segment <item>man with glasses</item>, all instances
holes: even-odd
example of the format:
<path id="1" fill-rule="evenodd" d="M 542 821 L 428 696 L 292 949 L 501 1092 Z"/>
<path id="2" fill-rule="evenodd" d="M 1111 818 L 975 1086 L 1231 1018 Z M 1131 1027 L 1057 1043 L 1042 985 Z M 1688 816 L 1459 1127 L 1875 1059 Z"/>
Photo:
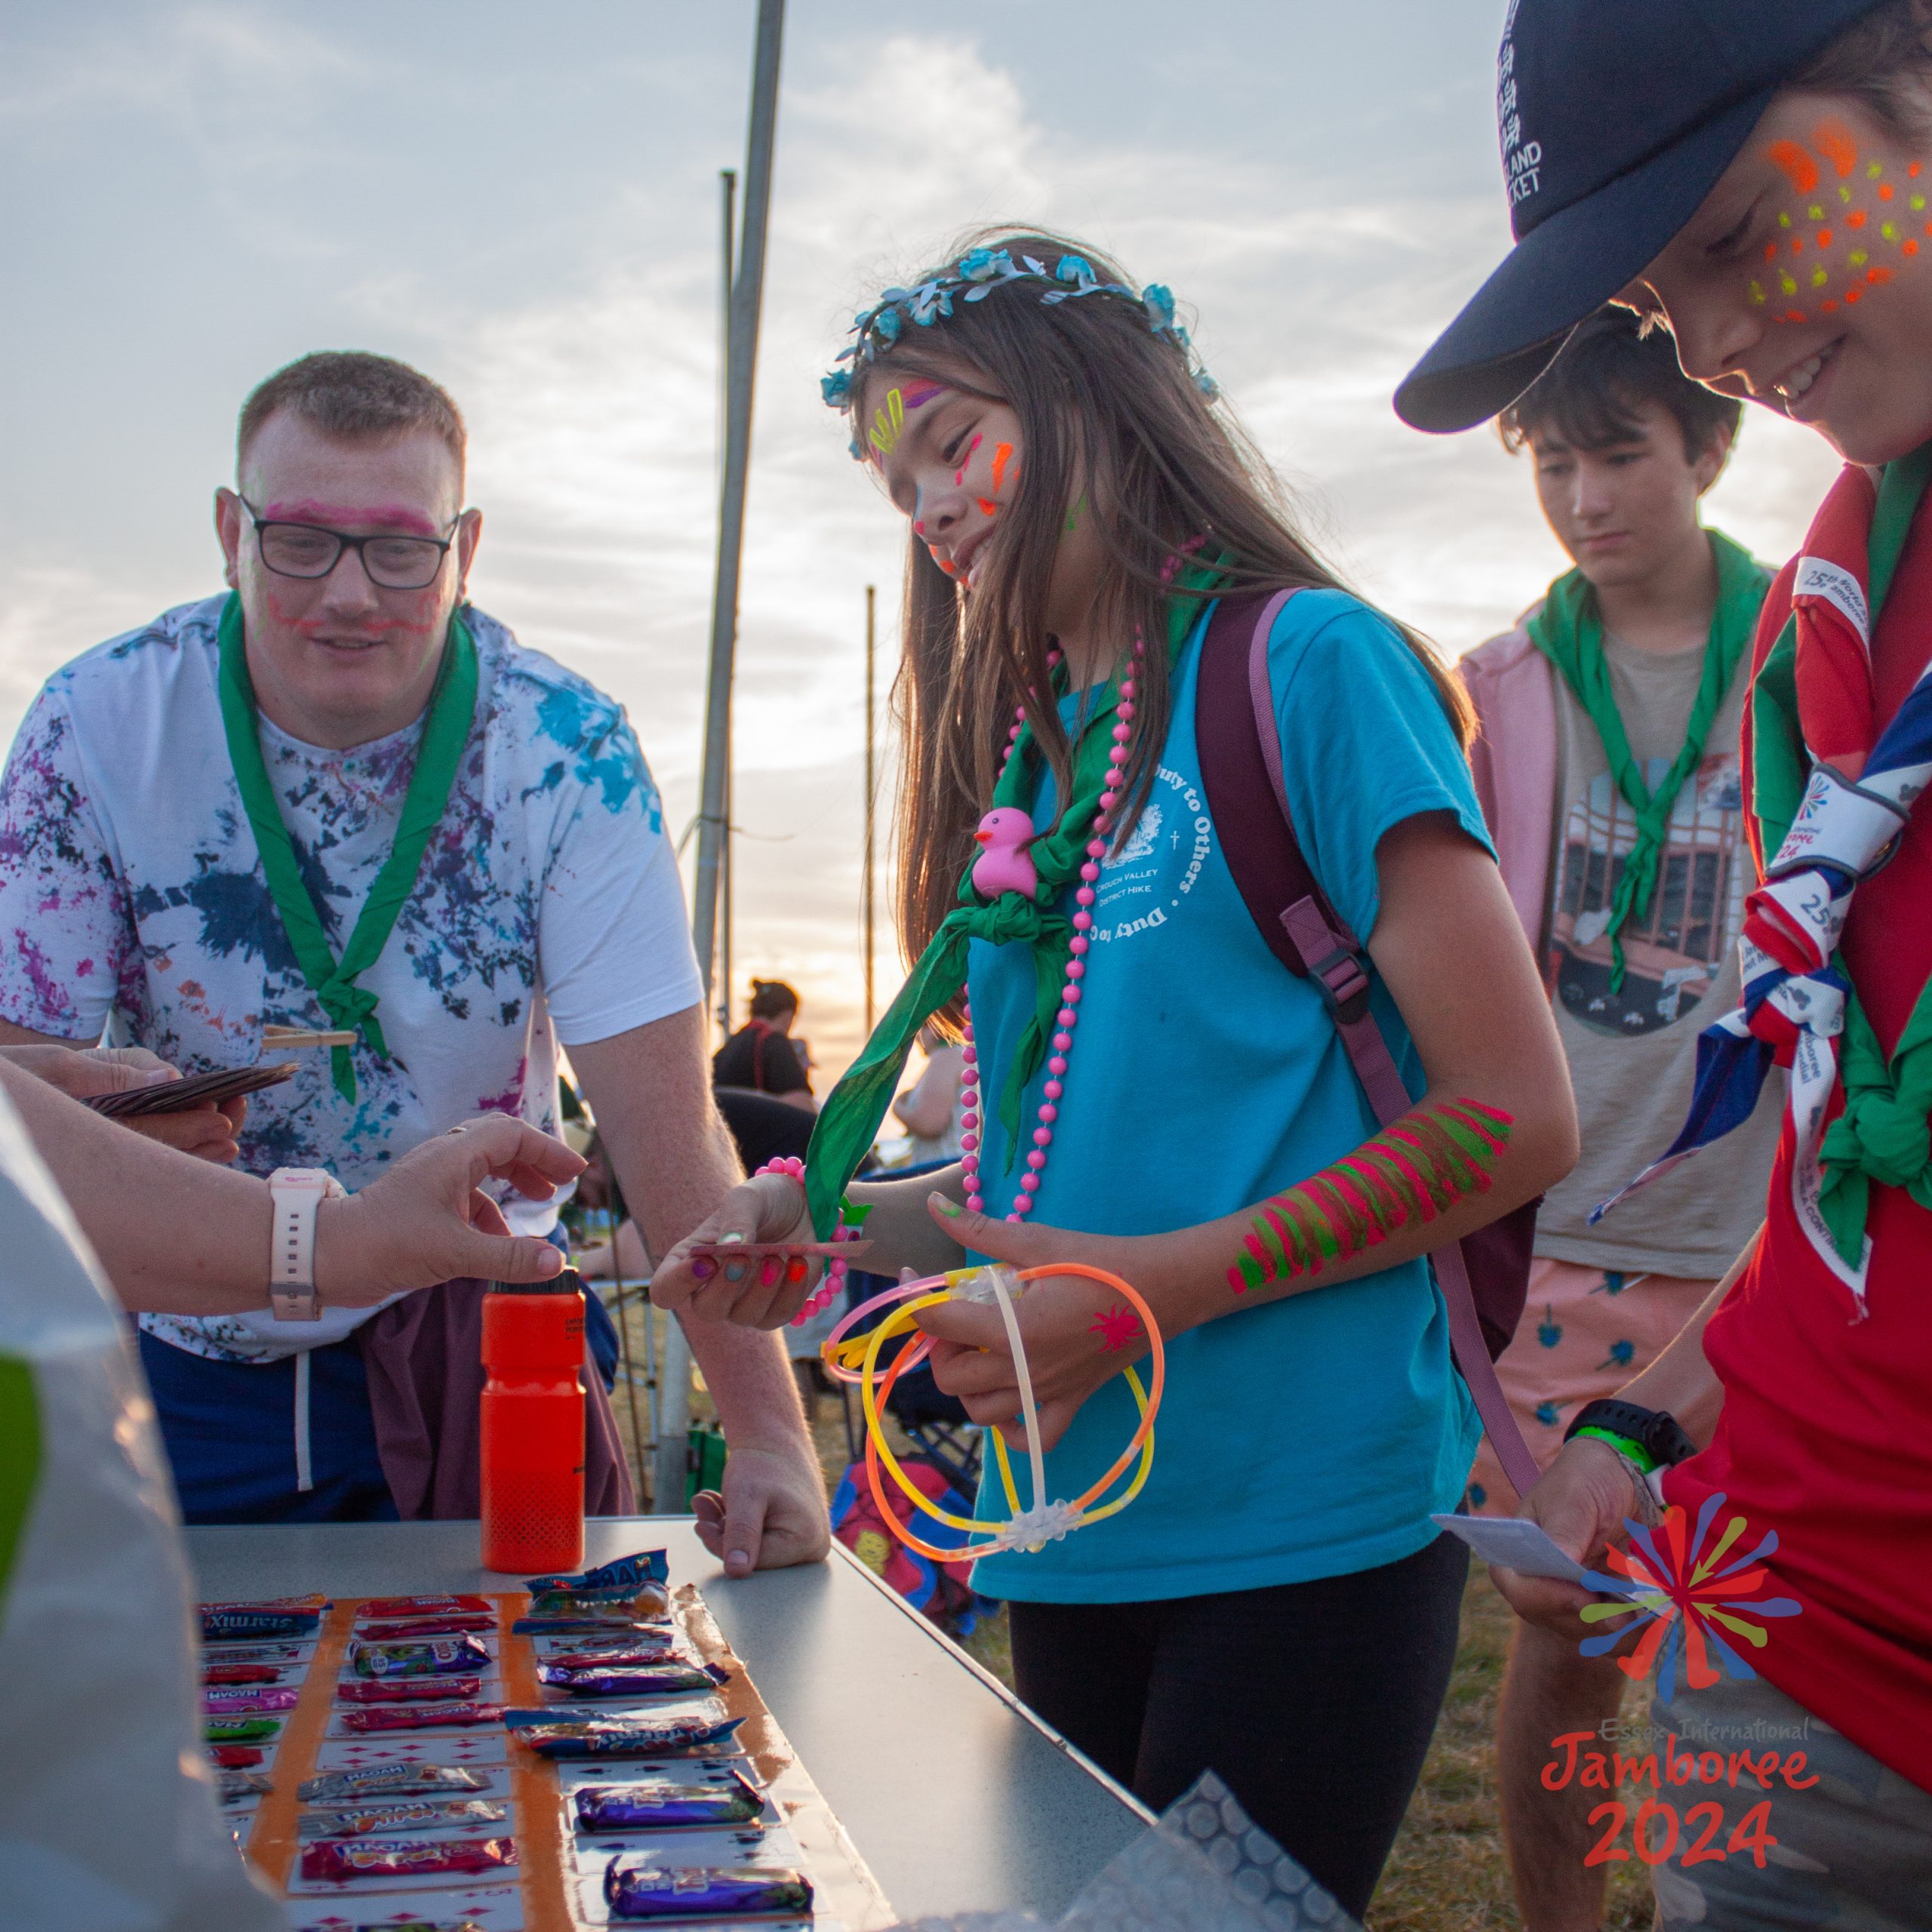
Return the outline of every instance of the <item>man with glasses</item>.
<path id="1" fill-rule="evenodd" d="M 229 588 L 85 654 L 51 678 L 26 719 L 0 782 L 0 1044 L 132 1040 L 185 1069 L 253 1063 L 273 1026 L 339 1032 L 353 1042 L 299 1054 L 296 1078 L 222 1112 L 160 1118 L 164 1138 L 257 1171 L 329 1169 L 353 1185 L 481 1110 L 554 1125 L 558 1046 L 567 1048 L 626 1194 L 660 1254 L 694 1224 L 738 1173 L 710 1099 L 702 1002 L 676 866 L 651 778 L 621 707 L 466 601 L 481 512 L 463 508 L 464 428 L 448 395 L 412 368 L 368 354 L 306 356 L 258 387 L 241 412 L 236 489 L 217 491 L 216 521 Z M 188 1520 L 225 1522 L 475 1515 L 480 1283 L 461 1281 L 377 1306 L 274 1312 L 141 1318 L 140 1347 Z M 783 1349 L 774 1337 L 692 1321 L 688 1333 L 731 1445 L 723 1498 L 700 1506 L 703 1534 L 733 1572 L 820 1557 L 827 1545 L 823 1494 Z M 628 1506 L 629 1491 L 602 1385 L 590 1374 L 588 1494 L 593 1512 Z M 516 1232 L 546 1232 L 555 1207 L 512 1196 L 504 1210 Z M 299 1223 L 302 1174 L 283 1183 Z"/>

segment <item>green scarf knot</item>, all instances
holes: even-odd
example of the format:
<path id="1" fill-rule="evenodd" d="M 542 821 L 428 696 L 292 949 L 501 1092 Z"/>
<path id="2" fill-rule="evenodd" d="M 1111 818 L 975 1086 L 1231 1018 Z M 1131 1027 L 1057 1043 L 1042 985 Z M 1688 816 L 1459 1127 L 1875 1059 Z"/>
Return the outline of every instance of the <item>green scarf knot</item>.
<path id="1" fill-rule="evenodd" d="M 826 1100 L 815 1122 L 807 1154 L 807 1197 L 817 1238 L 827 1239 L 837 1222 L 841 1198 L 882 1121 L 919 1029 L 964 987 L 971 941 L 1030 947 L 1035 974 L 1035 1004 L 1001 1087 L 998 1113 L 1011 1144 L 1017 1146 L 1024 1090 L 1048 1059 L 1070 953 L 1072 918 L 1054 909 L 1077 882 L 1109 767 L 1121 671 L 1118 669 L 1079 719 L 1068 794 L 1055 824 L 1029 846 L 1039 885 L 1032 900 L 1011 891 L 989 903 L 974 885 L 970 863 L 958 885 L 959 905 L 943 919 L 860 1054 Z M 1041 764 L 1030 721 L 1024 726 L 995 789 L 991 806 L 1032 809 L 1041 779 Z M 1195 565 L 1183 572 L 1168 605 L 1168 659 L 1171 667 L 1203 608 L 1202 593 L 1220 575 L 1219 565 Z M 982 1066 L 983 1092 L 992 1075 Z"/>
<path id="2" fill-rule="evenodd" d="M 1572 570 L 1552 584 L 1543 605 L 1526 626 L 1530 640 L 1552 661 L 1592 721 L 1602 742 L 1612 778 L 1635 816 L 1635 833 L 1612 894 L 1604 930 L 1612 941 L 1611 992 L 1620 992 L 1627 968 L 1620 929 L 1632 916 L 1641 923 L 1648 915 L 1672 812 L 1682 786 L 1699 768 L 1712 725 L 1752 635 L 1770 579 L 1747 552 L 1718 531 L 1707 532 L 1718 574 L 1718 593 L 1698 691 L 1688 718 L 1684 745 L 1654 795 L 1632 749 L 1614 699 L 1595 591 L 1579 570 Z"/>
<path id="3" fill-rule="evenodd" d="M 1932 1131 L 1925 1114 L 1888 1092 L 1869 1092 L 1850 1095 L 1844 1113 L 1827 1131 L 1822 1148 L 1824 1162 L 1844 1172 L 1854 1169 L 1882 1185 L 1932 1192 L 1932 1177 L 1927 1174 L 1928 1161 L 1932 1161 Z"/>
<path id="4" fill-rule="evenodd" d="M 301 872 L 260 748 L 257 703 L 247 659 L 240 598 L 232 592 L 223 605 L 218 629 L 218 693 L 232 772 L 257 843 L 268 888 L 303 974 L 334 1029 L 358 1031 L 365 1044 L 381 1059 L 389 1056 L 376 1011 L 379 996 L 357 982 L 376 963 L 414 887 L 429 839 L 446 811 L 473 721 L 478 682 L 478 660 L 472 639 L 460 616 L 453 614 L 391 852 L 378 872 L 338 961 L 331 948 L 321 913 Z M 331 1072 L 338 1094 L 352 1106 L 357 1094 L 352 1048 L 333 1048 Z"/>

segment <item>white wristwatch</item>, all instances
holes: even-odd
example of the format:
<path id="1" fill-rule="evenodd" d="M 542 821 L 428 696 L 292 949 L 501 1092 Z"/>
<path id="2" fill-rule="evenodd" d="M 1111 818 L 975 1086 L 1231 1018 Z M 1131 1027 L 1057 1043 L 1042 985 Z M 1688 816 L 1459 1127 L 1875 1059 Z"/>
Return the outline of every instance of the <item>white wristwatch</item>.
<path id="1" fill-rule="evenodd" d="M 269 1300 L 275 1318 L 291 1321 L 318 1321 L 322 1311 L 313 1275 L 316 1216 L 322 1200 L 343 1197 L 348 1191 L 323 1169 L 285 1168 L 276 1169 L 269 1177 L 272 1207 L 272 1232 Z"/>

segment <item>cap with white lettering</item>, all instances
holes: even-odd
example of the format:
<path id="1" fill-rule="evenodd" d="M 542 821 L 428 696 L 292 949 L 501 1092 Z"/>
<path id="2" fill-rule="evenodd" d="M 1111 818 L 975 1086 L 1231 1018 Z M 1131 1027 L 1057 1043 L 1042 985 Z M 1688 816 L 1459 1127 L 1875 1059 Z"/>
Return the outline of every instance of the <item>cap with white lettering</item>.
<path id="1" fill-rule="evenodd" d="M 1516 398 L 1554 358 L 1572 328 L 1642 272 L 1687 221 L 1737 155 L 1786 77 L 1881 0 L 1509 0 L 1498 62 L 1497 120 L 1515 248 L 1398 389 L 1394 406 L 1405 422 L 1429 432 L 1460 431 L 1494 416 Z"/>

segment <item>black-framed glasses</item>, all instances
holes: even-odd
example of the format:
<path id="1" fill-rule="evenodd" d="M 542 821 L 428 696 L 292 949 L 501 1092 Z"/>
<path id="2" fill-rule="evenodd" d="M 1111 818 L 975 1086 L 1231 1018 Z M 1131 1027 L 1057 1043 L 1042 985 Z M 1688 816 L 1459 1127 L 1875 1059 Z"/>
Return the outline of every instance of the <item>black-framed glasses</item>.
<path id="1" fill-rule="evenodd" d="M 312 581 L 329 577 L 346 549 L 355 549 L 371 582 L 381 587 L 409 589 L 426 588 L 438 575 L 460 516 L 449 525 L 451 535 L 441 539 L 385 534 L 358 536 L 304 522 L 263 518 L 245 497 L 239 498 L 254 525 L 261 562 L 272 574 Z"/>

